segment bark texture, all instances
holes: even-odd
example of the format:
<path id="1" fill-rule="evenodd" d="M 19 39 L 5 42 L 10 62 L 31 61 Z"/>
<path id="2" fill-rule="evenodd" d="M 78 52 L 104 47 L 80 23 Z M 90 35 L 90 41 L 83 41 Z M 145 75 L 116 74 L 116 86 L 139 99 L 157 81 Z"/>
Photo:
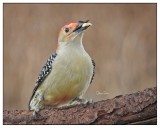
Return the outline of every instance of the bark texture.
<path id="1" fill-rule="evenodd" d="M 155 87 L 153 88 L 148 88 L 141 92 L 137 92 L 132 94 L 128 94 L 123 96 L 121 95 L 114 98 L 96 102 L 94 103 L 85 105 L 83 104 L 72 106 L 61 108 L 56 108 L 44 109 L 40 111 L 40 115 L 41 115 L 39 119 L 35 120 L 32 118 L 32 112 L 25 110 L 12 110 L 14 111 L 4 110 L 3 113 L 3 123 L 6 124 L 157 124 L 157 88 Z"/>

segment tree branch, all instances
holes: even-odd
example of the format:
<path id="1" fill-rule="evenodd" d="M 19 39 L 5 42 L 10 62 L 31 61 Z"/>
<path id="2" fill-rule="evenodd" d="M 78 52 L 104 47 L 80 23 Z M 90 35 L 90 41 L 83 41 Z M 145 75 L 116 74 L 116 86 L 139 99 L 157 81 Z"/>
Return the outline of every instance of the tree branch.
<path id="1" fill-rule="evenodd" d="M 41 119 L 35 120 L 32 119 L 32 112 L 24 110 L 15 110 L 11 111 L 5 110 L 3 112 L 3 123 L 6 124 L 157 124 L 157 92 L 156 87 L 152 88 L 148 88 L 141 92 L 137 92 L 132 94 L 128 94 L 124 96 L 116 96 L 116 97 L 112 99 L 108 99 L 103 101 L 99 101 L 91 104 L 86 105 L 82 104 L 63 108 L 55 108 L 45 109 L 41 111 L 40 110 Z"/>

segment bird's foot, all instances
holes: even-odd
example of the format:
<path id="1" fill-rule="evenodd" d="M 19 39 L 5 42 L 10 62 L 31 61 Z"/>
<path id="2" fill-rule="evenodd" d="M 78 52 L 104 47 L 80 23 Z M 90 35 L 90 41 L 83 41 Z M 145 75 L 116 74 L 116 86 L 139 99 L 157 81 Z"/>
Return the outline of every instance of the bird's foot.
<path id="1" fill-rule="evenodd" d="M 66 105 L 62 105 L 58 107 L 57 108 L 61 110 L 64 109 L 72 107 L 70 104 L 64 104 Z"/>
<path id="2" fill-rule="evenodd" d="M 75 99 L 69 103 L 64 105 L 62 105 L 58 107 L 57 108 L 61 110 L 62 109 L 74 107 L 74 106 L 82 104 L 87 105 L 94 103 L 93 102 L 93 100 L 91 99 L 89 100 L 85 99 L 77 98 Z"/>
<path id="3" fill-rule="evenodd" d="M 87 105 L 93 103 L 93 100 L 91 98 L 90 100 L 79 98 L 77 98 L 72 101 L 74 102 L 71 102 L 71 105 L 76 105 L 74 104 L 78 105 L 76 104 L 82 104 Z"/>

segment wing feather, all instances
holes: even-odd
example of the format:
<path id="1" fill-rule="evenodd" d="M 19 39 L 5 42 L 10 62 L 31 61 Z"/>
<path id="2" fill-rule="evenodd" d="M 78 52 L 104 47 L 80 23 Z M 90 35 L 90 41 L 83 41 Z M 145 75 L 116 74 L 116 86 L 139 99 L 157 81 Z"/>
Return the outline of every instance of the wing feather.
<path id="1" fill-rule="evenodd" d="M 92 60 L 93 69 L 93 73 L 90 83 L 91 84 L 94 78 L 95 72 L 95 67 L 96 65 L 94 60 Z"/>
<path id="2" fill-rule="evenodd" d="M 35 93 L 38 88 L 42 83 L 51 71 L 52 69 L 52 65 L 57 55 L 57 53 L 53 53 L 48 59 L 47 61 L 40 72 L 35 85 L 34 89 L 32 93 L 32 95 L 30 99 L 29 103 L 29 105 L 31 101 L 34 96 Z M 29 107 L 30 109 L 30 106 Z"/>

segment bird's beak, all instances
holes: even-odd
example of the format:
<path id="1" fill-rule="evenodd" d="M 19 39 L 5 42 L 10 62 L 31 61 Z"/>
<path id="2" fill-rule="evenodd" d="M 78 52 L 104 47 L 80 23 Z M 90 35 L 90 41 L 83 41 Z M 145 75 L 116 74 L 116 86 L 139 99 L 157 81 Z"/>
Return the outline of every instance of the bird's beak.
<path id="1" fill-rule="evenodd" d="M 88 27 L 92 25 L 92 24 L 88 22 L 89 20 L 85 21 L 79 21 L 79 22 L 77 26 L 73 31 L 74 32 L 78 32 L 78 33 L 83 31 L 87 29 Z"/>

